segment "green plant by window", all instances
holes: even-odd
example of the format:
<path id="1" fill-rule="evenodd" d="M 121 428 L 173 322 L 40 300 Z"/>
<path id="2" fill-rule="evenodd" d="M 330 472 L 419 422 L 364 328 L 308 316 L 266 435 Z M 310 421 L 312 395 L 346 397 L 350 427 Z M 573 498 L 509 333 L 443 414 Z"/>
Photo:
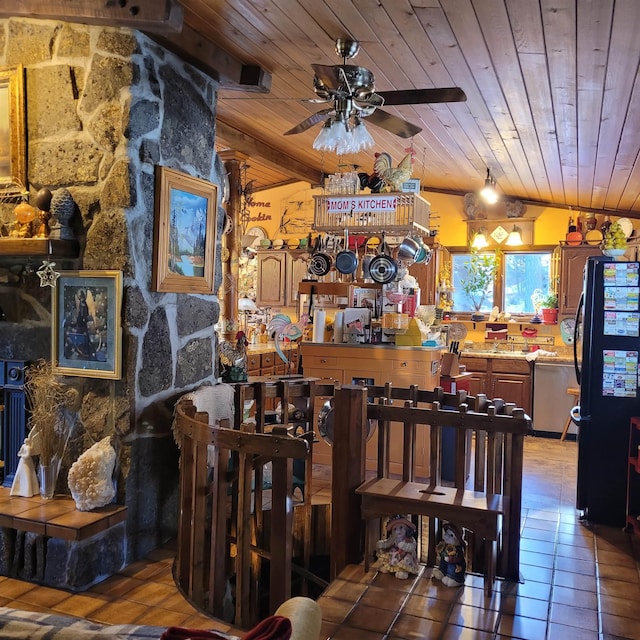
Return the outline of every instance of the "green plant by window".
<path id="1" fill-rule="evenodd" d="M 550 293 L 541 301 L 541 308 L 547 308 L 552 309 L 558 307 L 558 299 L 556 293 Z"/>
<path id="2" fill-rule="evenodd" d="M 492 290 L 494 281 L 500 267 L 500 252 L 496 251 L 493 253 L 471 253 L 470 258 L 465 264 L 466 270 L 466 275 L 460 281 L 461 287 L 466 296 L 472 303 L 477 313 L 480 312 L 485 301 Z"/>

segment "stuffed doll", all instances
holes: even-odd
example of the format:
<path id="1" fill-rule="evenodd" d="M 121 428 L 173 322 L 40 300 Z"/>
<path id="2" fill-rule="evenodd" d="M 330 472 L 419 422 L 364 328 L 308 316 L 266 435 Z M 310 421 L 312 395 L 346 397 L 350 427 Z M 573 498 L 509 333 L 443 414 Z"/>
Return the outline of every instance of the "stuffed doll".
<path id="1" fill-rule="evenodd" d="M 407 579 L 410 574 L 419 574 L 419 569 L 417 559 L 417 543 L 415 539 L 416 527 L 411 521 L 399 514 L 389 519 L 386 527 L 387 538 L 377 542 L 377 559 L 376 568 L 385 573 L 394 573 L 397 579 Z"/>
<path id="2" fill-rule="evenodd" d="M 465 542 L 459 529 L 454 525 L 446 522 L 443 526 L 443 534 L 442 539 L 436 547 L 436 553 L 439 560 L 439 566 L 433 570 L 433 576 L 434 578 L 442 581 L 445 586 L 452 587 L 463 586 L 466 573 L 466 562 L 465 558 L 466 546 Z"/>

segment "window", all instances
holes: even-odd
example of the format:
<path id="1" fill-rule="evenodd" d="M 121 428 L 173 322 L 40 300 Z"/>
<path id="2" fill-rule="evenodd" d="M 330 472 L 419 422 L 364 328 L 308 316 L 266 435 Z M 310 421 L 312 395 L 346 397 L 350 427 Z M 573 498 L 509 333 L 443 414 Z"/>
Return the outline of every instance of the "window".
<path id="1" fill-rule="evenodd" d="M 491 261 L 496 253 L 491 251 L 474 253 L 468 252 L 452 253 L 453 310 L 459 312 L 488 312 L 496 305 L 501 310 L 513 314 L 535 314 L 534 300 L 547 295 L 552 289 L 552 251 L 498 251 L 499 263 L 494 277 L 488 278 L 486 287 L 481 289 L 483 275 L 490 272 Z M 474 273 L 477 274 L 478 287 L 465 287 Z"/>

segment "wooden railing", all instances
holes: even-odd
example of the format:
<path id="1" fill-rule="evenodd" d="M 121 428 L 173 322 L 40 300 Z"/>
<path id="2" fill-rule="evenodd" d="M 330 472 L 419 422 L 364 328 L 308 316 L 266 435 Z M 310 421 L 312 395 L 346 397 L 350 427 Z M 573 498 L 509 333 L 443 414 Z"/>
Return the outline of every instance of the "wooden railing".
<path id="1" fill-rule="evenodd" d="M 337 576 L 347 564 L 362 562 L 365 543 L 361 495 L 356 491 L 366 479 L 365 455 L 368 418 L 378 419 L 378 476 L 388 475 L 389 420 L 403 423 L 405 482 L 418 481 L 409 469 L 415 457 L 415 428 L 431 428 L 431 467 L 434 480 L 439 482 L 441 428 L 455 428 L 456 469 L 454 487 L 464 488 L 470 451 L 468 433 L 474 431 L 476 446 L 482 434 L 489 434 L 489 456 L 481 445 L 473 447 L 474 474 L 482 472 L 488 485 L 479 488 L 479 475 L 474 475 L 475 490 L 499 493 L 508 497 L 508 507 L 501 512 L 501 549 L 498 559 L 498 575 L 517 580 L 519 563 L 519 523 L 521 507 L 522 441 L 530 422 L 521 412 L 499 400 L 489 401 L 484 396 L 470 397 L 464 391 L 448 395 L 441 389 L 429 391 L 383 387 L 323 384 L 307 379 L 264 380 L 234 385 L 235 419 L 214 424 L 186 398 L 177 402 L 174 429 L 181 451 L 179 539 L 176 566 L 177 579 L 190 600 L 210 613 L 243 628 L 251 628 L 265 612 L 260 611 L 258 587 L 269 592 L 269 613 L 290 596 L 292 572 L 323 585 L 309 569 L 312 523 L 312 430 L 315 399 L 335 395 L 333 450 L 329 580 Z M 300 502 L 303 546 L 301 567 L 292 562 L 293 460 L 304 460 L 304 502 Z M 275 401 L 286 407 L 290 403 L 298 409 L 299 419 L 291 421 L 287 410 L 281 414 L 282 421 L 269 432 L 268 417 Z M 265 462 L 272 461 L 271 505 L 266 512 L 262 490 Z M 235 619 L 229 620 L 223 605 L 229 601 L 231 577 L 235 576 Z M 269 561 L 269 584 L 260 584 L 261 564 Z M 246 407 L 252 402 L 256 420 L 244 420 Z M 398 407 L 378 406 L 377 398 L 401 403 Z M 431 515 L 437 518 L 445 512 L 435 510 Z M 422 487 L 429 486 L 429 479 L 422 479 Z"/>

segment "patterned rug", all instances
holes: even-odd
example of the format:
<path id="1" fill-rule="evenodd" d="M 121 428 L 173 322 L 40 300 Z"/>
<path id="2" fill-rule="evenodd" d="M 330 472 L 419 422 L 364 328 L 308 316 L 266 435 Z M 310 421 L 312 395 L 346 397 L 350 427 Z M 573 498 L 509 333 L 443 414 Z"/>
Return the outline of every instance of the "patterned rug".
<path id="1" fill-rule="evenodd" d="M 0 639 L 5 640 L 111 640 L 159 640 L 165 628 L 129 624 L 125 625 L 103 625 L 69 616 L 39 613 L 17 610 L 0 606 Z"/>

